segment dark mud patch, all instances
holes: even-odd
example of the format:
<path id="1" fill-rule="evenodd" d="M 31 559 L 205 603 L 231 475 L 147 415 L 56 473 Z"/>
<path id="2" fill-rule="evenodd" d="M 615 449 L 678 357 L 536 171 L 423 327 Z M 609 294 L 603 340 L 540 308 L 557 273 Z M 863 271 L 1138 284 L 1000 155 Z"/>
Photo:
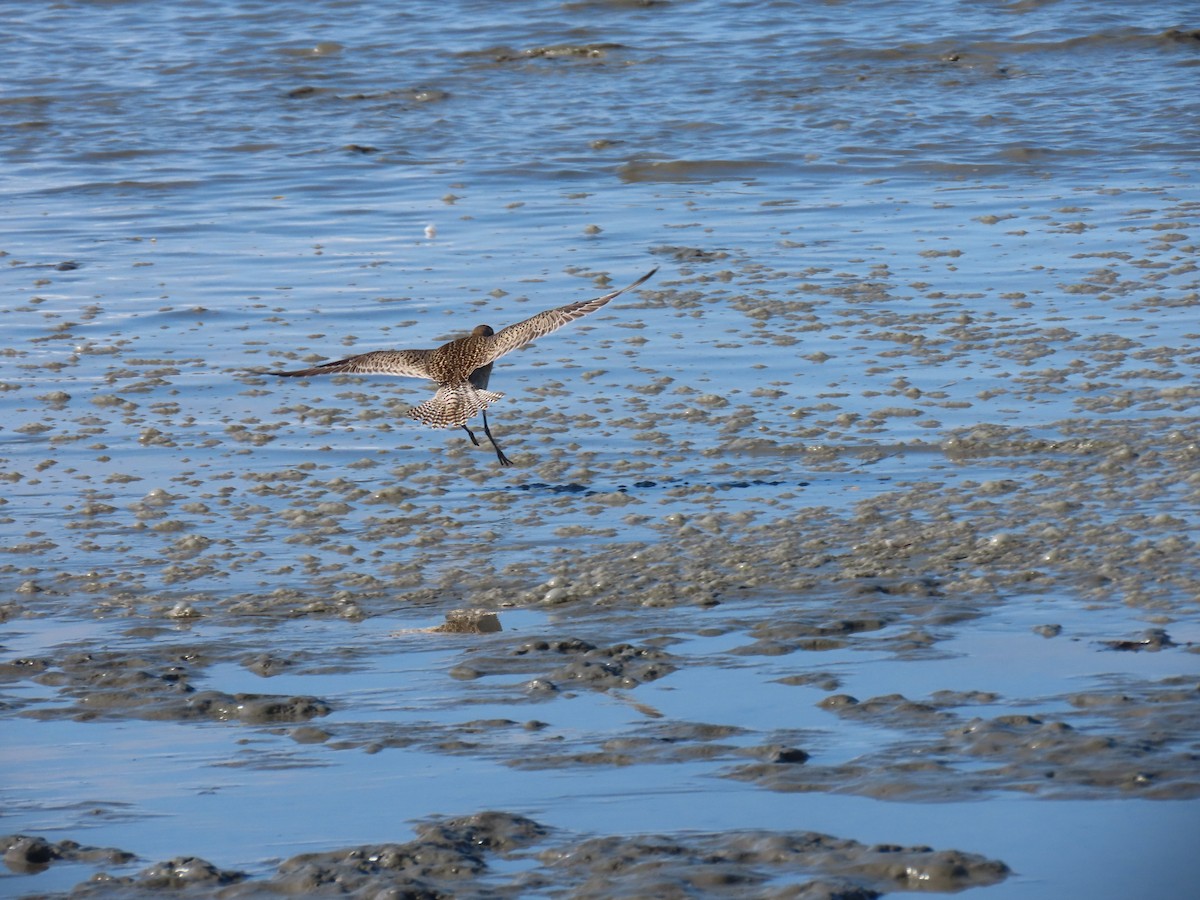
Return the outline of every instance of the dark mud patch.
<path id="1" fill-rule="evenodd" d="M 470 59 L 484 59 L 499 64 L 536 60 L 565 60 L 583 62 L 601 62 L 614 52 L 625 49 L 620 43 L 599 43 L 550 45 L 517 50 L 510 47 L 498 47 L 464 53 L 464 57 Z"/>
<path id="2" fill-rule="evenodd" d="M 575 585 L 554 585 L 547 612 L 512 612 L 515 631 L 413 629 L 382 639 L 369 625 L 330 623 L 311 635 L 321 651 L 275 634 L 277 649 L 264 650 L 259 630 L 232 640 L 219 629 L 188 635 L 187 642 L 154 645 L 135 638 L 132 648 L 85 652 L 70 648 L 12 660 L 0 668 L 6 713 L 39 720 L 229 722 L 255 732 L 254 746 L 238 749 L 231 766 L 333 766 L 325 751 L 413 751 L 507 766 L 523 772 L 681 764 L 778 792 L 824 792 L 902 801 L 958 801 L 1005 793 L 1072 799 L 1186 799 L 1200 796 L 1200 767 L 1193 752 L 1200 715 L 1200 680 L 1185 674 L 1155 679 L 1100 677 L 1050 693 L 1038 682 L 1036 697 L 1010 696 L 951 679 L 947 690 L 854 696 L 843 678 L 854 658 L 939 663 L 990 686 L 1003 677 L 990 668 L 955 667 L 964 649 L 954 647 L 960 624 L 984 613 L 961 596 L 946 596 L 923 581 L 896 582 L 886 590 L 869 578 L 848 595 L 820 586 L 773 598 L 754 614 L 736 602 L 682 610 L 586 605 L 575 598 Z M 1158 653 L 1114 653 L 1101 642 L 1060 637 L 1049 643 L 1026 630 L 1011 646 L 1065 658 L 1056 668 L 1120 659 L 1145 662 L 1168 672 L 1194 658 L 1184 646 L 1162 646 Z M 871 735 L 867 751 L 845 760 L 837 735 Z M 541 630 L 558 617 L 588 637 L 552 637 Z M 285 685 L 280 692 L 233 690 L 259 677 Z M 468 623 L 506 616 L 474 608 L 462 611 Z M 706 706 L 673 706 L 690 694 L 710 697 Z M 739 697 L 765 713 L 742 716 Z M 531 621 L 545 637 L 522 634 Z M 767 707 L 757 697 L 775 691 Z"/>
<path id="3" fill-rule="evenodd" d="M 873 897 L 892 891 L 956 892 L 971 887 L 996 884 L 1008 876 L 1008 867 L 1002 862 L 954 850 L 938 851 L 928 847 L 865 844 L 811 832 L 751 832 L 737 834 L 699 835 L 689 839 L 662 837 L 611 837 L 585 841 L 568 852 L 551 856 L 554 873 L 583 878 L 572 895 L 580 897 L 643 896 L 745 896 L 747 890 L 760 890 L 771 882 L 775 889 L 766 896 L 793 897 Z"/>
<path id="4" fill-rule="evenodd" d="M 489 676 L 502 676 L 538 674 L 527 683 L 530 693 L 546 696 L 565 689 L 584 688 L 601 689 L 629 689 L 664 677 L 675 670 L 676 662 L 668 652 L 652 647 L 640 647 L 627 643 L 599 646 L 582 640 L 570 639 L 539 639 L 523 643 L 504 655 L 472 657 L 470 663 L 456 667 L 450 672 L 453 677 L 464 680 Z"/>
<path id="5" fill-rule="evenodd" d="M 26 716 L 45 719 L 69 717 L 83 721 L 102 718 L 186 721 L 193 720 L 239 721 L 248 724 L 294 723 L 329 714 L 332 706 L 317 697 L 199 690 L 193 685 L 194 667 L 204 667 L 209 661 L 205 651 L 186 649 L 158 651 L 148 647 L 146 653 L 102 652 L 75 652 L 66 654 L 61 660 L 19 660 L 8 665 L 9 671 L 27 671 L 33 683 L 54 689 L 68 705 L 41 705 L 23 711 Z"/>
<path id="6" fill-rule="evenodd" d="M 871 845 L 810 831 L 741 831 L 674 836 L 656 835 L 591 836 L 555 831 L 525 816 L 490 811 L 456 818 L 435 818 L 416 825 L 416 837 L 408 842 L 371 844 L 297 855 L 282 861 L 273 873 L 255 877 L 190 856 L 171 859 L 127 875 L 100 872 L 68 893 L 72 898 L 153 896 L 167 890 L 218 895 L 222 897 L 341 895 L 422 898 L 481 898 L 568 895 L 581 898 L 710 896 L 731 897 L 759 896 L 805 898 L 872 898 L 894 891 L 954 892 L 1001 882 L 1010 874 L 1004 862 L 961 851 L 886 844 Z M 69 841 L 55 846 L 37 837 L 14 836 L 3 840 L 17 866 L 32 853 L 45 867 L 71 854 Z M 84 851 L 79 847 L 72 858 L 95 863 L 123 864 L 135 857 L 121 851 Z"/>
<path id="7" fill-rule="evenodd" d="M 4 864 L 12 873 L 26 875 L 39 873 L 60 862 L 119 865 L 134 860 L 134 855 L 114 848 L 102 848 L 84 845 L 70 840 L 52 842 L 40 836 L 7 835 L 0 838 Z"/>
<path id="8" fill-rule="evenodd" d="M 1195 723 L 1200 712 L 1200 684 L 1193 678 L 1180 677 L 1125 687 L 1119 694 L 1108 690 L 1076 694 L 1067 699 L 1076 712 L 1061 716 L 1011 713 L 989 717 L 960 717 L 948 707 L 999 702 L 997 696 L 943 693 L 927 702 L 914 702 L 898 694 L 861 701 L 847 695 L 833 695 L 821 701 L 821 707 L 841 717 L 902 733 L 905 737 L 844 764 L 826 765 L 819 759 L 802 767 L 783 767 L 761 763 L 742 765 L 726 772 L 727 777 L 756 783 L 769 790 L 802 792 L 827 791 L 902 801 L 961 801 L 995 792 L 1015 792 L 1065 799 L 1097 798 L 1115 796 L 1181 800 L 1200 797 L 1200 770 L 1194 754 Z"/>
<path id="9" fill-rule="evenodd" d="M 1111 650 L 1124 651 L 1140 651 L 1157 652 L 1169 647 L 1177 646 L 1164 629 L 1149 629 L 1140 636 L 1132 639 L 1106 640 L 1101 643 Z"/>

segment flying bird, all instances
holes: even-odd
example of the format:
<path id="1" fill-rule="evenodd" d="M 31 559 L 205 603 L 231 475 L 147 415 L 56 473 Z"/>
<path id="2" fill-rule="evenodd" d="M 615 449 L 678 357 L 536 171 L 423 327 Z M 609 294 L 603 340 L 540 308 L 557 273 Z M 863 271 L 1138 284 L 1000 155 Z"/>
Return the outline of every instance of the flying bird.
<path id="1" fill-rule="evenodd" d="M 331 374 L 375 374 L 429 379 L 438 385 L 434 396 L 405 412 L 408 416 L 432 428 L 462 427 L 476 446 L 481 445 L 466 422 L 482 413 L 483 430 L 493 447 L 502 466 L 513 465 L 494 438 L 488 425 L 486 408 L 504 395 L 487 389 L 494 362 L 502 356 L 601 308 L 617 296 L 642 284 L 657 272 L 657 267 L 628 286 L 587 301 L 579 301 L 541 312 L 523 321 L 495 331 L 488 325 L 477 325 L 469 335 L 449 342 L 435 349 L 373 351 L 299 370 L 266 372 L 278 376 L 295 377 Z"/>

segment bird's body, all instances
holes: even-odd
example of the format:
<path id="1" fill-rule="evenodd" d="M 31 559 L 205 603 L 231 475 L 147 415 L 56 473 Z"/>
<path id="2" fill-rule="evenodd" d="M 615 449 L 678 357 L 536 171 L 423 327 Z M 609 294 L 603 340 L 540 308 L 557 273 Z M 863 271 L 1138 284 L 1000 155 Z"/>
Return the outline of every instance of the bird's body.
<path id="1" fill-rule="evenodd" d="M 520 347 L 602 307 L 618 295 L 643 283 L 655 273 L 655 269 L 626 287 L 590 300 L 572 303 L 539 313 L 523 321 L 494 332 L 490 326 L 480 324 L 468 335 L 431 350 L 388 350 L 374 351 L 299 370 L 268 372 L 275 375 L 294 377 L 327 374 L 377 374 L 428 379 L 437 383 L 438 389 L 432 398 L 410 409 L 407 415 L 432 428 L 463 427 L 477 446 L 478 442 L 465 422 L 482 413 L 484 431 L 495 449 L 501 465 L 512 465 L 490 433 L 485 410 L 504 394 L 486 389 L 495 360 Z"/>

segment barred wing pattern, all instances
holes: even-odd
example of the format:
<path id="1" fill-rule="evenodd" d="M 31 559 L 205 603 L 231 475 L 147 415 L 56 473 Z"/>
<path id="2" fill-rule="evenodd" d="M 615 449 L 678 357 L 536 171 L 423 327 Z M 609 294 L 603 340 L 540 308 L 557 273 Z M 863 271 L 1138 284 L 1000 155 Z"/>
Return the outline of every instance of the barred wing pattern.
<path id="1" fill-rule="evenodd" d="M 271 372 L 271 374 L 293 377 L 343 373 L 360 374 L 380 374 L 405 377 L 428 378 L 427 359 L 432 350 L 381 350 L 362 354 L 300 370 Z"/>
<path id="2" fill-rule="evenodd" d="M 657 272 L 655 268 L 628 286 L 588 301 L 580 301 L 539 313 L 519 323 L 503 328 L 491 338 L 488 359 L 489 363 L 539 338 L 555 331 L 567 324 L 599 309 L 619 295 L 642 284 Z"/>

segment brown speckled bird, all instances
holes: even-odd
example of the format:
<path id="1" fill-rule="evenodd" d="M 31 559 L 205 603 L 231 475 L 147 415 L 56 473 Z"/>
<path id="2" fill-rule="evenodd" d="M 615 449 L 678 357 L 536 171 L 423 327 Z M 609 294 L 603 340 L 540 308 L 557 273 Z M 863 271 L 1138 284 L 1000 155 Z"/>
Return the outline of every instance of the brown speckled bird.
<path id="1" fill-rule="evenodd" d="M 465 422 L 482 413 L 484 432 L 492 444 L 502 467 L 512 465 L 495 440 L 488 427 L 486 408 L 502 397 L 502 393 L 486 390 L 495 360 L 600 308 L 622 293 L 640 285 L 656 273 L 657 267 L 628 286 L 591 300 L 572 303 L 539 313 L 523 321 L 495 332 L 488 324 L 475 327 L 471 334 L 430 350 L 383 350 L 370 352 L 300 370 L 267 372 L 274 375 L 293 377 L 341 373 L 386 375 L 424 378 L 437 382 L 438 388 L 433 397 L 407 411 L 407 415 L 432 428 L 462 426 L 476 446 L 481 445 Z"/>

